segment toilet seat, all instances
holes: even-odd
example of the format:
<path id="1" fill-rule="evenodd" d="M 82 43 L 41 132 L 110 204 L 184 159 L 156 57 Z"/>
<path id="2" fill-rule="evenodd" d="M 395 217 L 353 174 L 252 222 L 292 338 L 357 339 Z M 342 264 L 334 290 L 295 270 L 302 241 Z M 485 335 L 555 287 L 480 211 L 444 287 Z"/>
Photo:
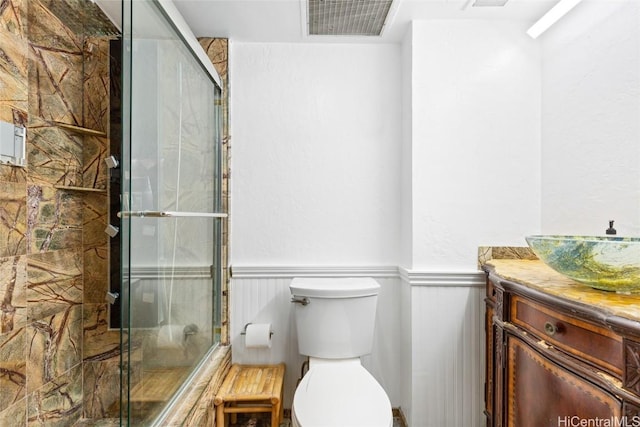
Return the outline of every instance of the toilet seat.
<path id="1" fill-rule="evenodd" d="M 312 365 L 310 369 L 297 387 L 294 397 L 292 412 L 294 426 L 299 427 L 391 427 L 393 422 L 391 404 L 384 390 L 371 374 L 358 362 L 345 361 L 334 363 Z"/>

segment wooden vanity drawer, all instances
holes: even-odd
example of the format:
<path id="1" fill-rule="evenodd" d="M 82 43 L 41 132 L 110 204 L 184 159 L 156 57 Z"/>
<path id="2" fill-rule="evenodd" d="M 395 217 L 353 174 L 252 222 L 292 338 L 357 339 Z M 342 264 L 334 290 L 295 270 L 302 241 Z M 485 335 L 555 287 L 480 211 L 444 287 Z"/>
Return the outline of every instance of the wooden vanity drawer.
<path id="1" fill-rule="evenodd" d="M 557 348 L 600 367 L 619 378 L 622 378 L 623 356 L 622 337 L 607 329 L 571 316 L 559 313 L 543 305 L 532 302 L 517 295 L 513 295 L 511 299 L 511 322 L 521 328 L 543 339 Z"/>

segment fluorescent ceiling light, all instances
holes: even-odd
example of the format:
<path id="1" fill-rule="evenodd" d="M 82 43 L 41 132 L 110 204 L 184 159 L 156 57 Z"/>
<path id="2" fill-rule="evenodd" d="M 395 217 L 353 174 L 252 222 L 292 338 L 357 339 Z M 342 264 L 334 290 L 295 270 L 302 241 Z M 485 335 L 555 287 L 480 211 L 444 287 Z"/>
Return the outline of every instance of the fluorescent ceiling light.
<path id="1" fill-rule="evenodd" d="M 528 35 L 535 39 L 578 4 L 581 0 L 561 0 L 532 26 L 527 31 Z"/>

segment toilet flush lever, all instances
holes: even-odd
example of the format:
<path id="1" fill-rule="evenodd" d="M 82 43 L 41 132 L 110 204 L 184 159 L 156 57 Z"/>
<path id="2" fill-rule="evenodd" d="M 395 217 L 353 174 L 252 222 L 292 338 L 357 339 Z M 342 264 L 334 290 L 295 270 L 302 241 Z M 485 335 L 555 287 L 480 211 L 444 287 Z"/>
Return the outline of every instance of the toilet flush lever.
<path id="1" fill-rule="evenodd" d="M 291 299 L 291 303 L 296 303 L 300 304 L 304 306 L 308 305 L 310 302 L 310 300 L 308 298 L 304 297 L 293 296 Z"/>

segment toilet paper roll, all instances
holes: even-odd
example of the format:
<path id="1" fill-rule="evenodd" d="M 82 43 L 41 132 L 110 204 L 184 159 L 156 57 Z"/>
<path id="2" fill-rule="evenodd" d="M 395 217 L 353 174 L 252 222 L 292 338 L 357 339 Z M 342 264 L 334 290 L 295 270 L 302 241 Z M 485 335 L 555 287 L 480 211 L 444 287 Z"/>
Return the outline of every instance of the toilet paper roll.
<path id="1" fill-rule="evenodd" d="M 271 326 L 270 322 L 265 324 L 251 324 L 247 325 L 246 329 L 245 338 L 245 348 L 271 348 Z"/>

